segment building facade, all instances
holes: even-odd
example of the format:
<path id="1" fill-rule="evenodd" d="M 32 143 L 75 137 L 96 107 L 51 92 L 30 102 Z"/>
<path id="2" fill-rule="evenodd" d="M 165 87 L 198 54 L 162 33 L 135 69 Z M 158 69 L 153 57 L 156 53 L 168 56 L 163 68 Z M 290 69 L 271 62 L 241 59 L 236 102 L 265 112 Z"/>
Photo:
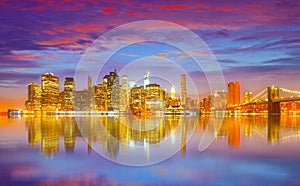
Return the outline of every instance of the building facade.
<path id="1" fill-rule="evenodd" d="M 41 76 L 41 88 L 42 92 L 41 103 L 42 111 L 46 111 L 44 112 L 51 111 L 55 111 L 58 109 L 59 93 L 59 78 L 51 73 L 47 73 Z"/>
<path id="2" fill-rule="evenodd" d="M 228 92 L 227 107 L 231 107 L 235 106 L 240 105 L 240 84 L 237 80 L 236 82 L 230 82 L 228 85 Z"/>
<path id="3" fill-rule="evenodd" d="M 103 85 L 105 90 L 106 96 L 106 102 L 107 110 L 110 111 L 119 111 L 120 107 L 119 88 L 119 77 L 117 73 L 116 68 L 114 71 L 109 73 L 109 75 L 105 75 L 103 78 Z"/>
<path id="4" fill-rule="evenodd" d="M 31 111 L 41 111 L 41 94 L 42 92 L 40 87 L 36 84 L 32 82 L 33 83 L 28 84 L 28 99 L 25 104 L 26 108 L 26 110 Z"/>
<path id="5" fill-rule="evenodd" d="M 180 78 L 181 84 L 181 90 L 180 88 L 181 93 L 180 97 L 182 105 L 184 108 L 186 105 L 186 100 L 187 96 L 186 85 L 186 75 L 182 74 Z"/>

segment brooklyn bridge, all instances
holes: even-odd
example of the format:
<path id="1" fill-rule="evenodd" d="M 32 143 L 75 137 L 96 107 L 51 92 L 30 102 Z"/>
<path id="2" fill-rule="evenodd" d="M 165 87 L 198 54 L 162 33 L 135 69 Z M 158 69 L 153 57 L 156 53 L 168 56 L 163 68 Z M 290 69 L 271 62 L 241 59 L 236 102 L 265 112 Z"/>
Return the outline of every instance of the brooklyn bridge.
<path id="1" fill-rule="evenodd" d="M 298 91 L 272 86 L 274 87 L 268 87 L 260 92 L 249 101 L 251 102 L 241 104 L 241 105 L 235 107 L 232 109 L 237 109 L 237 108 L 243 112 L 262 112 L 264 111 L 269 113 L 267 114 L 274 114 L 276 115 L 282 113 L 280 112 L 295 110 L 300 110 L 300 91 Z"/>

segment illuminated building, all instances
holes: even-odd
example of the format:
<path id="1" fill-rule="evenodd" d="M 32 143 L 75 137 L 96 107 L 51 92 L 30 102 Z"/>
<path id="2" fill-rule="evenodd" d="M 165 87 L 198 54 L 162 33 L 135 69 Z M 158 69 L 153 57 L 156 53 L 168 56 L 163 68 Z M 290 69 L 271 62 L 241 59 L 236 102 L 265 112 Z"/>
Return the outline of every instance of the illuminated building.
<path id="1" fill-rule="evenodd" d="M 130 96 L 130 108 L 132 113 L 135 114 L 139 114 L 145 111 L 145 91 L 143 86 L 139 86 L 141 87 L 134 87 L 131 89 Z"/>
<path id="2" fill-rule="evenodd" d="M 75 95 L 74 102 L 74 110 L 77 111 L 91 111 L 93 107 L 92 101 L 91 98 L 92 96 L 90 91 L 88 90 L 83 90 L 79 91 L 76 91 L 74 97 Z"/>
<path id="3" fill-rule="evenodd" d="M 245 92 L 244 95 L 244 103 L 250 103 L 252 98 L 252 92 Z"/>
<path id="4" fill-rule="evenodd" d="M 147 67 L 146 72 L 144 76 L 144 89 L 146 89 L 146 86 L 150 84 L 150 82 L 149 77 L 150 73 L 148 69 Z"/>
<path id="5" fill-rule="evenodd" d="M 167 107 L 169 104 L 169 96 L 167 91 L 163 89 L 160 89 L 160 98 L 165 104 Z"/>
<path id="6" fill-rule="evenodd" d="M 59 95 L 57 107 L 57 110 L 61 111 L 62 109 L 63 111 L 64 103 L 64 92 L 60 92 Z"/>
<path id="7" fill-rule="evenodd" d="M 42 97 L 41 99 L 42 111 L 56 111 L 58 108 L 59 90 L 59 78 L 51 73 L 47 73 L 43 75 L 42 74 L 41 81 Z"/>
<path id="8" fill-rule="evenodd" d="M 103 85 L 106 92 L 106 100 L 107 110 L 110 111 L 119 111 L 119 106 L 120 108 L 119 101 L 120 103 L 119 96 L 119 77 L 115 68 L 114 72 L 110 72 L 109 75 L 105 75 L 103 79 Z"/>
<path id="9" fill-rule="evenodd" d="M 177 113 L 181 112 L 182 108 L 183 109 L 181 105 L 180 99 L 177 99 L 176 92 L 174 85 L 172 85 L 171 90 L 171 97 L 169 99 L 169 104 L 167 110 L 168 113 Z"/>
<path id="10" fill-rule="evenodd" d="M 180 97 L 183 107 L 187 106 L 186 105 L 187 92 L 186 89 L 186 75 L 182 74 L 181 77 L 181 90 L 180 88 L 181 92 L 181 97 Z"/>
<path id="11" fill-rule="evenodd" d="M 221 110 L 226 109 L 227 95 L 228 94 L 224 91 L 218 91 L 216 90 L 212 98 L 212 109 L 215 110 Z"/>
<path id="12" fill-rule="evenodd" d="M 191 100 L 191 109 L 199 109 L 198 100 Z"/>
<path id="13" fill-rule="evenodd" d="M 212 101 L 212 96 L 211 95 L 206 98 L 203 98 L 201 105 L 200 103 L 201 109 L 202 111 L 206 111 L 207 112 L 211 111 Z"/>
<path id="14" fill-rule="evenodd" d="M 228 93 L 227 106 L 230 107 L 236 106 L 240 104 L 240 84 L 237 80 L 236 82 L 230 82 L 228 85 Z"/>
<path id="15" fill-rule="evenodd" d="M 156 84 L 150 84 L 146 86 L 146 101 L 145 99 L 146 104 L 146 108 L 152 111 L 153 110 L 163 110 L 164 104 L 163 100 L 161 98 L 160 94 L 161 92 L 160 85 Z"/>
<path id="16" fill-rule="evenodd" d="M 95 103 L 95 107 L 96 111 L 105 111 L 106 109 L 106 96 L 104 88 L 102 84 L 97 84 L 99 85 L 95 86 L 94 97 Z"/>
<path id="17" fill-rule="evenodd" d="M 29 85 L 28 83 L 28 99 L 25 104 L 26 106 L 26 110 L 31 111 L 40 111 L 41 109 L 41 89 L 38 85 L 34 83 L 30 83 Z"/>
<path id="18" fill-rule="evenodd" d="M 120 92 L 122 96 L 120 96 L 120 111 L 124 111 L 123 112 L 127 110 L 128 104 L 128 97 L 129 91 L 128 80 L 128 76 L 126 75 L 122 75 L 122 83 L 121 90 Z"/>
<path id="19" fill-rule="evenodd" d="M 92 78 L 89 76 L 88 75 L 87 88 L 89 89 L 85 89 L 80 91 L 75 91 L 74 98 L 74 110 L 77 111 L 91 111 L 95 109 L 94 96 L 94 89 L 92 83 Z"/>
<path id="20" fill-rule="evenodd" d="M 63 99 L 63 103 L 62 110 L 67 111 L 72 111 L 74 106 L 74 93 L 75 89 L 74 78 L 68 77 L 66 77 L 64 82 Z"/>
<path id="21" fill-rule="evenodd" d="M 89 96 L 90 96 L 89 98 L 90 110 L 94 110 L 95 108 L 94 93 L 95 90 L 92 82 L 92 79 L 89 75 L 88 78 L 88 88 Z"/>
<path id="22" fill-rule="evenodd" d="M 135 81 L 134 80 L 130 80 L 129 83 L 129 88 L 132 88 L 136 86 L 135 83 Z"/>
<path id="23" fill-rule="evenodd" d="M 88 77 L 88 90 L 92 90 L 93 88 L 92 79 L 89 75 Z"/>
<path id="24" fill-rule="evenodd" d="M 175 101 L 176 97 L 176 91 L 174 85 L 172 85 L 171 90 L 171 99 L 174 99 Z"/>
<path id="25" fill-rule="evenodd" d="M 192 101 L 193 100 L 189 97 L 187 97 L 185 101 L 186 101 L 185 104 L 185 109 L 191 109 Z"/>

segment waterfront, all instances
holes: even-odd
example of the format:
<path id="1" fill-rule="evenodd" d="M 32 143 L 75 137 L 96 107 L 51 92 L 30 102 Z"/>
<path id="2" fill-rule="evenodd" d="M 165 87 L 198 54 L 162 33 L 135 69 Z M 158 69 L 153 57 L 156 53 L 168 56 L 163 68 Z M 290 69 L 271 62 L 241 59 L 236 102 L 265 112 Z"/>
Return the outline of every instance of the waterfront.
<path id="1" fill-rule="evenodd" d="M 0 143 L 1 159 L 1 185 L 49 185 L 56 184 L 65 185 L 134 184 L 149 185 L 160 184 L 193 185 L 197 184 L 214 185 L 265 185 L 270 183 L 295 185 L 299 184 L 298 176 L 300 172 L 300 150 L 299 146 L 300 136 L 300 117 L 278 116 L 269 117 L 265 116 L 251 116 L 225 117 L 219 129 L 218 118 L 211 118 L 212 124 L 208 125 L 209 117 L 205 116 L 200 117 L 196 116 L 188 117 L 178 116 L 173 117 L 145 119 L 140 118 L 92 117 L 71 118 L 73 117 L 15 118 L 1 117 Z M 175 155 L 160 163 L 148 166 L 136 167 L 119 165 L 111 161 L 116 161 L 120 163 L 138 161 L 142 156 L 142 162 L 155 160 L 155 148 L 160 147 L 167 149 L 166 154 L 172 155 L 176 151 Z M 197 149 L 205 128 L 216 135 L 214 142 L 203 153 Z M 135 157 L 130 153 L 139 147 L 144 150 Z M 191 141 L 187 139 L 193 134 Z M 99 152 L 107 158 L 101 157 Z M 186 145 L 184 141 L 189 141 Z"/>

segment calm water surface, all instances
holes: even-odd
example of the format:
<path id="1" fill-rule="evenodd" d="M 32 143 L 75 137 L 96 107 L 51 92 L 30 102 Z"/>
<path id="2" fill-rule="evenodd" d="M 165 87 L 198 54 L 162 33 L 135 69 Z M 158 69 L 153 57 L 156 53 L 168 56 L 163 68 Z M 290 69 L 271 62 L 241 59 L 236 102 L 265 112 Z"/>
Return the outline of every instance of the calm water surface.
<path id="1" fill-rule="evenodd" d="M 272 185 L 300 185 L 300 117 L 276 116 L 271 117 L 255 116 L 227 117 L 220 123 L 220 118 L 194 117 L 174 117 L 141 119 L 124 117 L 120 118 L 108 117 L 74 118 L 70 117 L 14 118 L 0 117 L 0 185 L 143 185 Z M 198 150 L 201 138 L 205 130 L 215 136 L 215 140 L 203 153 Z M 149 166 L 123 166 L 114 162 L 132 165 L 147 165 Z"/>

